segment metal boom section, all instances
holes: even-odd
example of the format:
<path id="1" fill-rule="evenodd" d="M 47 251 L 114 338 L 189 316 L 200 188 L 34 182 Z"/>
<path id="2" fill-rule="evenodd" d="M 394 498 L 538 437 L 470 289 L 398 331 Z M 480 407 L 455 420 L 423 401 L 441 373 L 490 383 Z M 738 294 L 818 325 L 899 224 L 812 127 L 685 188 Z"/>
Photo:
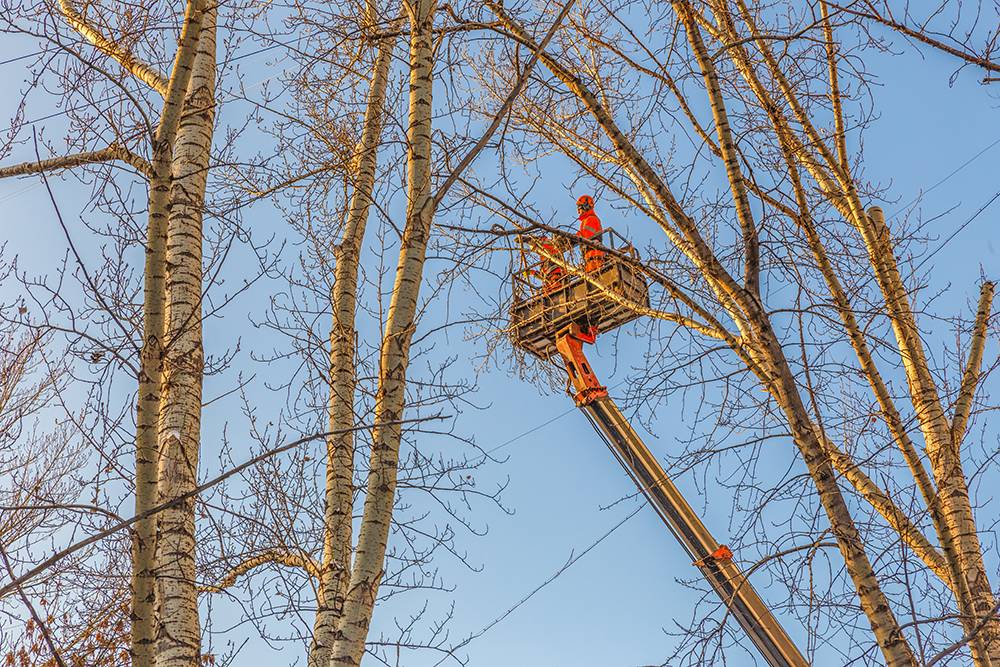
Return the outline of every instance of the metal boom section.
<path id="1" fill-rule="evenodd" d="M 574 398 L 620 463 L 748 636 L 771 667 L 807 667 L 808 663 L 781 625 L 734 562 L 727 547 L 719 545 L 624 416 L 593 373 L 582 350 L 582 343 L 594 343 L 594 333 L 583 331 L 574 324 L 557 338 L 557 347 L 563 358 L 571 381 L 576 390 Z"/>

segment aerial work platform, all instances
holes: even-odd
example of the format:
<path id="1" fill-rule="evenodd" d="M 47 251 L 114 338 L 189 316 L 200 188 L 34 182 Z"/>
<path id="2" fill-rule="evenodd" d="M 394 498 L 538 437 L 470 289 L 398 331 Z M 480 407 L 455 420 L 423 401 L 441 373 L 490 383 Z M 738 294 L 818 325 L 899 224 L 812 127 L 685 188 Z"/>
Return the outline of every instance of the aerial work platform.
<path id="1" fill-rule="evenodd" d="M 595 244 L 578 240 L 524 235 L 519 238 L 521 268 L 513 275 L 514 297 L 510 313 L 513 345 L 539 358 L 563 364 L 574 401 L 674 537 L 770 667 L 805 667 L 809 664 L 735 562 L 730 548 L 717 542 L 612 399 L 591 368 L 582 347 L 594 343 L 599 335 L 640 317 L 649 305 L 648 289 L 635 250 L 620 237 L 604 229 L 600 245 L 608 250 L 594 263 Z M 591 261 L 581 261 L 588 249 Z M 610 244 L 620 240 L 618 249 Z"/>
<path id="2" fill-rule="evenodd" d="M 638 256 L 633 247 L 610 227 L 593 239 L 609 249 L 600 260 L 600 268 L 592 271 L 572 270 L 568 267 L 584 267 L 585 245 L 561 242 L 560 253 L 567 268 L 560 266 L 539 252 L 545 240 L 538 236 L 525 235 L 517 237 L 520 248 L 520 268 L 512 274 L 511 338 L 515 346 L 545 361 L 557 354 L 556 340 L 558 332 L 575 323 L 595 328 L 599 332 L 610 331 L 640 317 L 642 310 L 649 307 L 648 287 L 642 273 L 636 268 Z M 560 284 L 545 284 L 545 272 L 554 264 L 564 272 Z M 551 245 L 560 245 L 560 241 L 551 241 Z"/>

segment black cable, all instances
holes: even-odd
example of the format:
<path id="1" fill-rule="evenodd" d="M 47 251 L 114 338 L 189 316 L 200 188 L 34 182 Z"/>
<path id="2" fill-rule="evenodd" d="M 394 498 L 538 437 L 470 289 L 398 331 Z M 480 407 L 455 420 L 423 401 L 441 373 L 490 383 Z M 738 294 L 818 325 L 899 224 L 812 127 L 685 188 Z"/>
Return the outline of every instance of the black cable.
<path id="1" fill-rule="evenodd" d="M 904 211 L 927 194 L 949 180 L 966 167 L 993 148 L 1000 144 L 1000 136 L 998 138 L 943 177 L 899 209 L 898 211 L 887 218 L 889 221 Z"/>
<path id="2" fill-rule="evenodd" d="M 916 273 L 922 266 L 939 252 L 952 240 L 975 220 L 998 199 L 1000 199 L 1000 191 L 997 191 L 992 197 L 975 212 L 972 216 L 956 229 L 930 253 L 921 260 L 913 269 L 913 273 Z"/>
<path id="3" fill-rule="evenodd" d="M 504 620 L 520 607 L 530 600 L 537 593 L 554 581 L 572 566 L 609 537 L 623 525 L 635 516 L 645 507 L 640 503 L 636 508 L 591 543 L 577 555 L 574 550 L 565 564 L 563 565 L 545 580 L 525 595 L 516 603 L 483 627 L 449 650 L 448 654 L 433 666 L 438 667 L 455 652 L 463 648 L 490 630 Z"/>
<path id="4" fill-rule="evenodd" d="M 19 56 L 2 61 L 0 61 L 0 66 L 1 66 L 15 62 L 25 59 L 41 55 L 46 52 L 43 50 Z"/>

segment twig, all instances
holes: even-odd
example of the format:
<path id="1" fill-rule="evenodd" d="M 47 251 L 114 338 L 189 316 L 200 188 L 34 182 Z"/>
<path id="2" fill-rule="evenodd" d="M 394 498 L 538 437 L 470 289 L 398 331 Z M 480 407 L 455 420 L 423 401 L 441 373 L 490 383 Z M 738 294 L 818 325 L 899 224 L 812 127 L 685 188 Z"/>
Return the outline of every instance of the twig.
<path id="1" fill-rule="evenodd" d="M 979 622 L 970 632 L 961 639 L 937 654 L 929 661 L 925 665 L 925 667 L 931 667 L 959 649 L 974 639 L 986 624 L 994 618 L 1000 610 L 1000 602 L 998 602 Z"/>
<path id="2" fill-rule="evenodd" d="M 382 426 L 416 423 L 446 419 L 443 414 L 419 419 L 395 420 L 314 434 L 296 440 L 264 452 L 204 483 L 188 491 L 132 517 L 71 545 L 56 553 L 35 567 L 15 579 L 9 584 L 0 589 L 0 599 L 17 589 L 27 581 L 43 572 L 57 562 L 74 553 L 132 525 L 143 519 L 180 504 L 187 500 L 266 459 L 318 439 L 353 431 L 365 430 Z"/>
<path id="3" fill-rule="evenodd" d="M 59 667 L 67 667 L 56 647 L 45 624 L 42 620 L 19 584 L 16 584 L 16 590 L 34 620 L 38 625 L 41 632 L 53 656 Z M 0 556 L 3 560 L 5 568 L 13 581 L 16 579 L 6 551 L 0 544 Z"/>
<path id="4" fill-rule="evenodd" d="M 567 0 L 547 33 L 541 42 L 533 52 L 531 57 L 515 83 L 513 88 L 494 117 L 490 125 L 477 142 L 462 159 L 452 172 L 448 175 L 433 197 L 429 202 L 435 211 L 447 193 L 466 169 L 487 144 L 508 114 L 514 103 L 524 87 L 538 60 L 540 55 L 553 37 L 564 19 L 574 4 L 576 0 Z"/>

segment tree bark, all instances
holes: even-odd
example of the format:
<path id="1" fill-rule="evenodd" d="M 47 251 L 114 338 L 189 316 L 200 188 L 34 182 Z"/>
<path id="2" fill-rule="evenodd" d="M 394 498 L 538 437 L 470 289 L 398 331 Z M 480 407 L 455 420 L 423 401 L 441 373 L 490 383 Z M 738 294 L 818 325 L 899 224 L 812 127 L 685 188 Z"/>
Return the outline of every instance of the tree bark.
<path id="1" fill-rule="evenodd" d="M 719 18 L 726 38 L 733 41 L 732 60 L 769 116 L 786 157 L 790 161 L 789 172 L 796 184 L 798 177 L 794 163 L 801 163 L 816 180 L 821 189 L 847 221 L 858 229 L 868 246 L 876 279 L 884 294 L 889 294 L 884 251 L 872 252 L 872 227 L 860 203 L 842 154 L 839 160 L 826 145 L 799 102 L 765 40 L 755 40 L 767 66 L 778 85 L 783 96 L 809 140 L 807 148 L 796 136 L 790 123 L 759 79 L 747 51 L 737 43 L 741 40 L 729 13 L 720 13 Z M 869 353 L 861 332 L 812 226 L 801 185 L 795 184 L 796 197 L 801 211 L 798 222 L 803 226 L 856 353 L 875 394 L 889 429 L 900 448 L 929 509 L 949 567 L 951 586 L 954 592 L 964 627 L 969 628 L 974 623 L 972 597 L 961 571 L 960 546 L 955 538 L 954 525 L 945 520 L 939 496 L 931 483 Z M 751 32 L 757 35 L 758 29 L 745 3 L 738 0 L 737 5 Z M 978 664 L 989 664 L 987 655 L 976 638 L 971 645 Z M 899 308 L 891 306 L 886 296 L 890 319 L 896 327 L 900 317 L 905 317 Z M 909 341 L 899 341 L 901 356 L 906 357 Z M 815 159 L 814 150 L 822 159 Z"/>
<path id="2" fill-rule="evenodd" d="M 404 410 L 406 374 L 427 245 L 434 213 L 431 188 L 433 53 L 433 23 L 436 0 L 416 0 L 411 4 L 410 81 L 408 142 L 408 198 L 407 217 L 381 351 L 370 470 L 361 529 L 338 639 L 331 656 L 331 664 L 356 666 L 360 664 L 383 570 L 397 477 L 401 427 L 398 421 Z"/>
<path id="3" fill-rule="evenodd" d="M 0 168 L 0 178 L 27 175 L 73 168 L 84 165 L 116 161 L 121 161 L 133 167 L 147 178 L 151 178 L 151 165 L 140 156 L 133 153 L 120 143 L 114 143 L 104 149 L 85 152 L 42 160 L 35 160 Z"/>
<path id="4" fill-rule="evenodd" d="M 910 395 L 925 442 L 941 505 L 941 512 L 957 549 L 961 575 L 968 587 L 976 617 L 984 617 L 992 612 L 995 602 L 983 559 L 966 480 L 959 453 L 954 450 L 951 425 L 946 416 L 925 355 L 910 302 L 900 276 L 888 228 L 880 207 L 871 207 L 867 216 L 869 227 L 862 232 L 871 262 L 880 282 L 908 382 Z M 980 633 L 993 664 L 1000 664 L 1000 620 L 995 619 L 986 623 Z"/>
<path id="5" fill-rule="evenodd" d="M 990 315 L 995 286 L 992 281 L 986 281 L 982 284 L 975 323 L 973 329 L 968 360 L 964 372 L 951 424 L 951 432 L 955 456 L 960 456 L 961 444 L 964 438 L 974 396 L 978 385 L 986 338 L 988 320 Z"/>
<path id="6" fill-rule="evenodd" d="M 169 218 L 167 223 L 166 282 L 167 303 L 162 406 L 159 427 L 159 455 L 158 486 L 160 503 L 171 500 L 196 488 L 200 438 L 201 395 L 204 358 L 201 315 L 202 275 L 202 228 L 206 181 L 214 125 L 216 58 L 216 8 L 207 9 L 173 155 Z M 156 667 L 189 667 L 200 664 L 200 629 L 195 578 L 194 498 L 161 512 L 157 539 L 158 629 L 156 644 Z"/>
<path id="7" fill-rule="evenodd" d="M 826 513 L 860 602 L 888 667 L 916 666 L 916 659 L 880 586 L 864 548 L 864 543 L 836 481 L 828 450 L 818 439 L 801 399 L 797 385 L 778 342 L 766 320 L 761 319 L 754 323 L 759 327 L 761 354 L 773 371 L 773 393 L 786 417 L 794 439 L 809 472 Z"/>
<path id="8" fill-rule="evenodd" d="M 354 453 L 355 393 L 357 380 L 355 355 L 357 333 L 355 325 L 358 271 L 361 250 L 372 199 L 379 144 L 382 133 L 388 75 L 396 39 L 392 37 L 380 40 L 371 78 L 362 133 L 352 171 L 355 175 L 355 183 L 342 240 L 336 252 L 336 264 L 331 299 L 333 318 L 330 334 L 330 376 L 329 423 L 331 432 L 343 430 L 341 434 L 327 438 L 326 486 L 323 537 L 323 555 L 317 599 L 318 606 L 308 658 L 308 667 L 326 667 L 333 646 L 338 637 L 338 626 L 343 612 L 351 570 Z"/>
<path id="9" fill-rule="evenodd" d="M 747 290 L 753 294 L 759 296 L 760 263 L 758 234 L 748 198 L 735 141 L 731 131 L 725 101 L 714 62 L 708 53 L 689 3 L 685 0 L 675 0 L 673 5 L 684 26 L 691 47 L 699 66 L 708 96 L 718 139 L 718 146 L 732 194 L 735 211 L 742 230 L 744 251 L 744 283 Z"/>
<path id="10" fill-rule="evenodd" d="M 116 42 L 109 39 L 82 15 L 77 11 L 71 0 L 59 0 L 60 9 L 67 23 L 82 36 L 99 50 L 116 61 L 128 72 L 148 85 L 164 97 L 168 95 L 169 81 L 165 76 L 154 68 L 138 59 L 129 51 Z"/>
<path id="11" fill-rule="evenodd" d="M 158 501 L 157 456 L 157 429 L 160 411 L 165 313 L 167 222 L 170 210 L 171 162 L 186 93 L 191 80 L 205 17 L 204 2 L 190 1 L 187 6 L 184 26 L 168 84 L 160 120 L 153 140 L 149 179 L 147 240 L 144 273 L 143 330 L 136 413 L 135 514 L 143 517 Z M 156 548 L 157 516 L 147 516 L 136 523 L 132 559 L 132 616 L 130 649 L 132 664 L 136 667 L 154 667 L 156 659 L 155 643 L 156 631 Z"/>

